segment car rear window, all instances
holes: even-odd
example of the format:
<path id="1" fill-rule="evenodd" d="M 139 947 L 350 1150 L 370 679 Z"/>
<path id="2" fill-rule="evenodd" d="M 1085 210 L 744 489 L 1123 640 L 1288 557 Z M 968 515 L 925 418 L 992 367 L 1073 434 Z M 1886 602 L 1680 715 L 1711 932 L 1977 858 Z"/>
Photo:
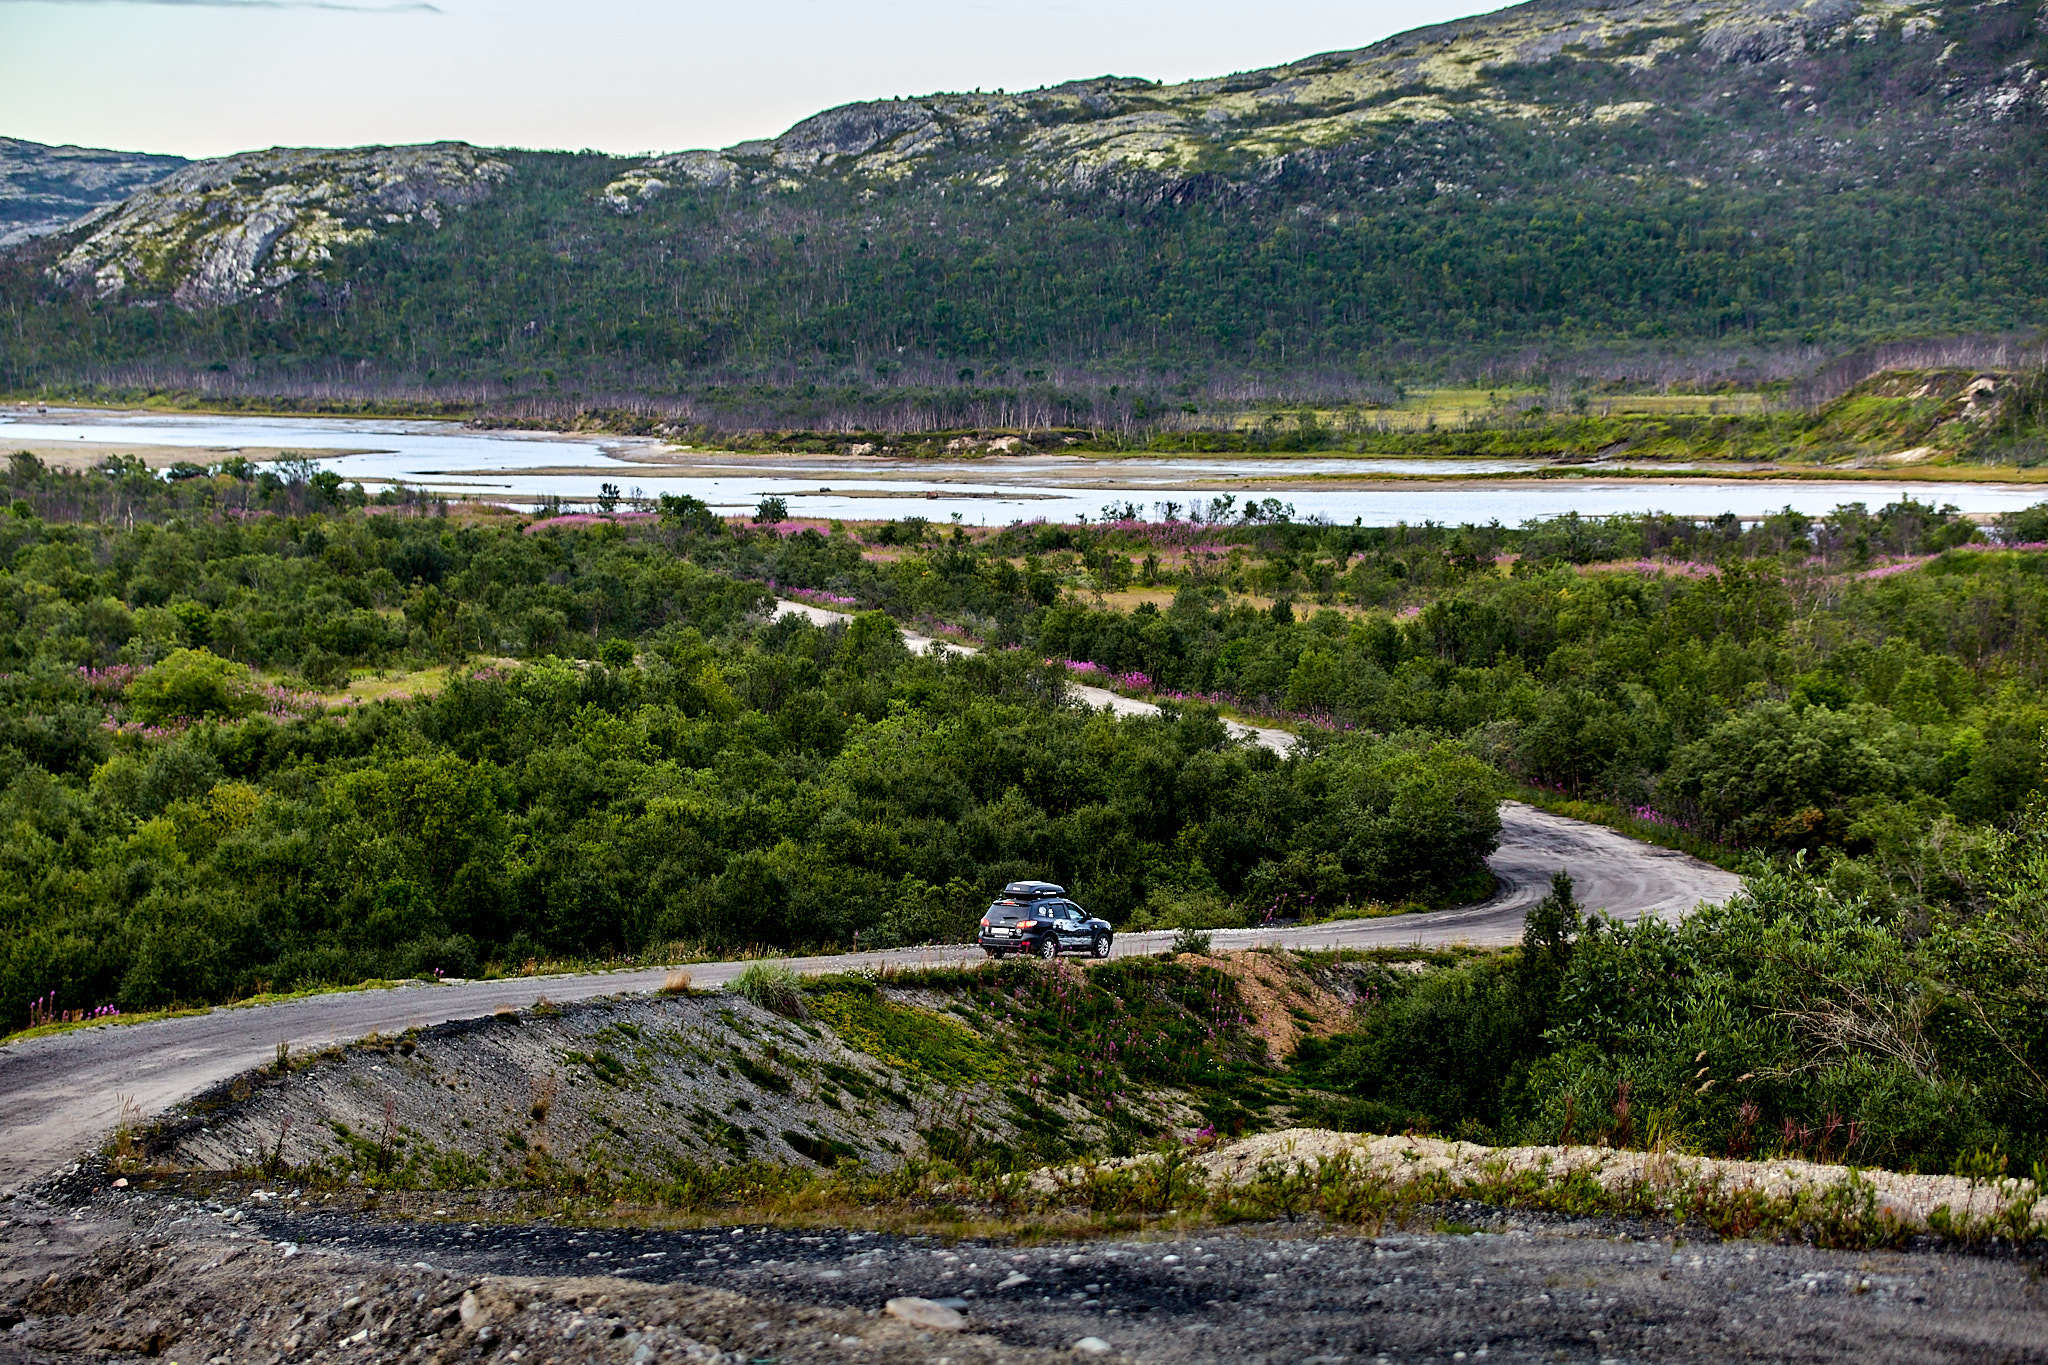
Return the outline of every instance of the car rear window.
<path id="1" fill-rule="evenodd" d="M 991 906 L 987 915 L 991 923 L 1008 924 L 1047 913 L 1042 906 L 997 903 Z"/>

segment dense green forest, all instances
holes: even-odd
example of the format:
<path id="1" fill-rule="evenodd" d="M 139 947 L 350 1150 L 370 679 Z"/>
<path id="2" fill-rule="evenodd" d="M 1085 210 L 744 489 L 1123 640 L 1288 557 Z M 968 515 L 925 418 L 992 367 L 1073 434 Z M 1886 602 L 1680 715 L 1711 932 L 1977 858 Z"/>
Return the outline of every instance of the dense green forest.
<path id="1" fill-rule="evenodd" d="M 91 302 L 56 290 L 41 276 L 48 252 L 0 256 L 0 303 L 15 325 L 0 361 L 0 386 L 18 393 L 136 376 L 186 374 L 182 387 L 290 393 L 305 382 L 341 398 L 395 391 L 593 400 L 637 390 L 683 400 L 682 415 L 720 427 L 810 427 L 852 416 L 865 427 L 1115 425 L 1173 414 L 1244 372 L 1302 376 L 1287 387 L 1314 394 L 1322 369 L 1383 380 L 1410 348 L 1548 345 L 1563 351 L 1608 340 L 1846 344 L 1907 329 L 2012 329 L 2048 314 L 2048 257 L 2014 183 L 2040 180 L 2039 139 L 2020 139 L 1992 166 L 1953 185 L 1913 184 L 1885 192 L 1882 207 L 1840 196 L 1799 204 L 1765 190 L 1724 195 L 1624 187 L 1543 203 L 1480 197 L 1451 214 L 1427 192 L 1395 198 L 1334 227 L 1284 211 L 1179 204 L 1130 218 L 990 192 L 946 196 L 947 233 L 921 233 L 908 226 L 938 210 L 934 191 L 902 190 L 883 205 L 884 227 L 833 228 L 874 215 L 851 191 L 820 184 L 792 204 L 676 198 L 630 220 L 614 220 L 592 197 L 615 169 L 599 158 L 523 155 L 500 204 L 349 251 L 346 299 L 316 280 L 269 300 L 196 314 Z M 1540 182 L 1547 138 L 1499 133 L 1483 151 L 1502 181 Z M 358 358 L 377 381 L 354 388 L 333 362 Z M 1936 245 L 1971 240 L 1969 262 Z"/>
<path id="2" fill-rule="evenodd" d="M 980 541 L 953 530 L 905 524 L 869 533 L 876 541 L 916 541 L 915 553 L 822 537 L 799 582 L 902 616 L 962 626 L 977 638 L 1075 662 L 1146 695 L 1218 703 L 1258 715 L 1387 733 L 1415 730 L 1458 739 L 1506 773 L 1541 789 L 1610 803 L 1669 830 L 1743 848 L 1880 850 L 1909 861 L 1925 830 L 2009 821 L 2043 781 L 2048 712 L 2040 700 L 2048 649 L 2048 521 L 2039 510 L 2011 516 L 1991 535 L 1956 515 L 1910 501 L 1872 511 L 1854 504 L 1818 520 L 1787 512 L 1747 526 L 1731 518 L 1702 523 L 1666 517 L 1562 518 L 1528 527 L 1365 527 L 1121 522 L 1089 527 L 1021 526 Z M 1151 585 L 1154 602 L 1093 606 L 1097 596 Z"/>

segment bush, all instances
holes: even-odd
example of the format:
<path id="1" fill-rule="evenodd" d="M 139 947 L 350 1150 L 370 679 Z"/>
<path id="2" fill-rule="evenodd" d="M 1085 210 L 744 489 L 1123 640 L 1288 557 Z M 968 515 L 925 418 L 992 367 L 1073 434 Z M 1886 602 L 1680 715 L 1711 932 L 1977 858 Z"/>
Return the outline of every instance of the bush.
<path id="1" fill-rule="evenodd" d="M 245 666 L 219 657 L 204 649 L 179 649 L 146 671 L 128 688 L 127 698 L 133 717 L 150 725 L 175 720 L 245 715 L 255 708 L 255 693 Z"/>
<path id="2" fill-rule="evenodd" d="M 1499 1126 L 1517 1073 L 1546 1050 L 1545 1030 L 1578 944 L 1581 915 L 1569 876 L 1561 871 L 1553 877 L 1551 894 L 1528 915 L 1521 951 L 1512 957 L 1487 959 L 1414 978 L 1395 974 L 1382 983 L 1380 999 L 1357 1032 L 1302 1049 L 1301 1061 L 1323 1084 L 1357 1097 L 1361 1113 L 1382 1122 L 1398 1114 L 1397 1128 L 1420 1127 L 1471 1138 L 1489 1137 Z"/>
<path id="3" fill-rule="evenodd" d="M 298 672 L 307 682 L 318 688 L 333 690 L 346 687 L 352 678 L 352 672 L 348 660 L 338 654 L 316 647 L 307 651 L 300 662 Z"/>
<path id="4" fill-rule="evenodd" d="M 1163 929 L 1207 931 L 1206 930 L 1248 927 L 1249 916 L 1212 889 L 1189 891 L 1172 888 L 1160 888 L 1153 891 L 1122 927 L 1127 932 Z"/>

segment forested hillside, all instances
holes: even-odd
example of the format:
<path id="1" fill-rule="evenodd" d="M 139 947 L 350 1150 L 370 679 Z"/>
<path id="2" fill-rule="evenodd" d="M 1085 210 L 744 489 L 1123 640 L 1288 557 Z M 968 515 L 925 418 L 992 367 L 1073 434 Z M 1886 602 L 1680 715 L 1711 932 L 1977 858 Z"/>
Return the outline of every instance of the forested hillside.
<path id="1" fill-rule="evenodd" d="M 191 168 L 86 230 L 0 257 L 0 289 L 13 335 L 0 358 L 0 385 L 18 391 L 178 389 L 309 401 L 636 409 L 725 427 L 1126 424 L 1257 392 L 1367 398 L 1424 371 L 1784 378 L 1822 352 L 1885 336 L 2024 332 L 2048 321 L 2048 252 L 2035 207 L 2047 193 L 2041 5 L 1633 4 L 1595 9 L 1545 1 L 1280 68 L 1172 87 L 1108 78 L 1019 95 L 978 93 L 854 106 L 817 116 L 775 141 L 637 163 L 596 156 L 424 148 L 365 154 L 272 152 Z M 262 242 L 238 230 L 259 201 L 296 216 Z"/>

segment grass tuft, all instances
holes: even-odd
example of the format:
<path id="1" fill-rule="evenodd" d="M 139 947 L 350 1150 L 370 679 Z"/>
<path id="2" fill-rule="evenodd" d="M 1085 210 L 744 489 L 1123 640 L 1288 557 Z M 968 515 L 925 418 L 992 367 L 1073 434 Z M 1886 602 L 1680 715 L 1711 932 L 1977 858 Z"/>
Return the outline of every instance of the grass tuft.
<path id="1" fill-rule="evenodd" d="M 731 984 L 730 989 L 759 1007 L 791 1019 L 802 1018 L 806 1013 L 803 979 L 784 963 L 771 960 L 758 960 L 749 964 Z"/>

